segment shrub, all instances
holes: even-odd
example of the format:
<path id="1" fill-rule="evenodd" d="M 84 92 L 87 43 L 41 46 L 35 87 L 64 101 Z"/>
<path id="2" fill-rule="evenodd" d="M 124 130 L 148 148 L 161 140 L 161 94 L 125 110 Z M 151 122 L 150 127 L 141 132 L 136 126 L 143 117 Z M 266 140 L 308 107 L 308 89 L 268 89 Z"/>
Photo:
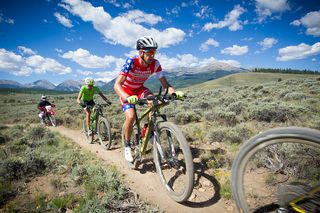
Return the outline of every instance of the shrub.
<path id="1" fill-rule="evenodd" d="M 213 142 L 222 142 L 227 139 L 228 129 L 226 128 L 213 128 L 215 129 L 210 129 L 209 132 L 208 132 L 206 137 L 208 138 L 208 142 L 212 143 Z"/>
<path id="2" fill-rule="evenodd" d="M 231 126 L 237 124 L 236 113 L 220 109 L 216 109 L 218 110 L 214 110 L 211 112 L 205 112 L 204 115 L 205 119 L 212 122 L 214 121 L 219 123 Z"/>
<path id="3" fill-rule="evenodd" d="M 242 110 L 243 112 L 244 106 L 244 105 L 242 101 L 238 101 L 233 103 L 232 103 L 227 107 L 227 111 L 229 111 L 233 112 L 237 115 L 241 114 Z"/>
<path id="4" fill-rule="evenodd" d="M 47 132 L 46 128 L 42 125 L 38 125 L 34 127 L 33 127 L 28 131 L 27 136 L 28 134 L 28 139 L 32 140 L 33 141 L 41 141 L 39 140 L 43 139 Z"/>
<path id="5" fill-rule="evenodd" d="M 186 124 L 192 122 L 199 122 L 201 118 L 202 117 L 198 114 L 192 111 L 190 112 L 191 111 L 187 111 L 185 112 L 181 112 L 175 115 L 174 119 L 174 123 L 175 122 L 179 124 Z"/>
<path id="6" fill-rule="evenodd" d="M 260 103 L 256 106 L 251 106 L 250 110 L 249 111 L 249 119 L 260 121 L 264 121 L 269 122 L 273 121 L 276 122 L 285 122 L 293 119 L 299 117 L 302 113 L 306 111 L 305 108 L 299 106 L 291 105 L 286 105 L 282 103 L 278 103 L 272 102 L 270 103 Z"/>
<path id="7" fill-rule="evenodd" d="M 298 92 L 291 92 L 293 93 L 289 93 L 284 96 L 284 100 L 288 101 L 289 100 L 302 100 L 307 98 L 307 97 L 304 93 Z"/>

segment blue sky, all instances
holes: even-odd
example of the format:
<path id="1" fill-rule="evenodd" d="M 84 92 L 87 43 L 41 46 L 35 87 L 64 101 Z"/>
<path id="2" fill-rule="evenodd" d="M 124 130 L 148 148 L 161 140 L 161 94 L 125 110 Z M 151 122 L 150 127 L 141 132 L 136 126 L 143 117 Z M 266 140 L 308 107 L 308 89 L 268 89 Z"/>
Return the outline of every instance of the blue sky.
<path id="1" fill-rule="evenodd" d="M 68 79 L 83 79 L 88 76 L 98 79 L 108 81 L 116 77 L 126 57 L 137 54 L 134 48 L 137 38 L 147 35 L 152 36 L 157 40 L 159 47 L 156 57 L 160 62 L 164 70 L 172 70 L 176 67 L 199 67 L 214 63 L 223 62 L 237 67 L 250 68 L 258 67 L 273 68 L 288 68 L 320 70 L 320 0 L 239 0 L 191 1 L 165 0 L 153 1 L 131 0 L 127 1 L 117 0 L 32 0 L 28 1 L 20 0 L 0 0 L 0 79 L 16 80 L 22 83 L 28 83 L 40 79 L 47 79 L 56 84 Z"/>

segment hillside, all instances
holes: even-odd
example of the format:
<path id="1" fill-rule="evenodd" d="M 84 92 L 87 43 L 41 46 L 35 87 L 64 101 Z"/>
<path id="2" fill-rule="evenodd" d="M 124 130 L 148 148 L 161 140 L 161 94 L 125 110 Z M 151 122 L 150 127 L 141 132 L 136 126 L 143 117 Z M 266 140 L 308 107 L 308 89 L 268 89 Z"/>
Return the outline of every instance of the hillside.
<path id="1" fill-rule="evenodd" d="M 238 73 L 222 77 L 222 78 L 217 79 L 194 85 L 187 88 L 187 90 L 191 91 L 199 89 L 203 90 L 207 90 L 219 88 L 238 86 L 254 84 L 260 84 L 270 82 L 275 82 L 283 80 L 293 79 L 316 78 L 320 78 L 320 76 L 318 75 L 306 74 L 293 74 L 271 73 L 263 73 L 249 72 L 245 72 L 243 73 Z"/>
<path id="2" fill-rule="evenodd" d="M 211 201 L 213 194 L 208 194 L 213 182 L 218 182 L 219 188 L 215 189 L 226 206 L 232 206 L 229 177 L 231 164 L 241 144 L 261 132 L 277 127 L 295 126 L 312 128 L 320 130 L 320 76 L 292 74 L 250 73 L 241 73 L 185 88 L 187 92 L 187 97 L 183 102 L 175 101 L 161 110 L 167 116 L 168 120 L 179 126 L 191 147 L 196 169 L 196 175 L 200 180 L 192 197 L 192 201 L 205 200 L 202 202 Z M 0 119 L 0 123 L 13 124 L 39 123 L 37 105 L 39 94 L 10 93 L 12 94 L 0 94 L 0 109 L 3 113 Z M 76 103 L 76 94 L 54 94 L 50 96 L 50 101 L 54 100 L 56 105 L 56 116 L 58 126 L 62 126 L 78 130 L 77 137 L 84 137 L 80 132 L 82 120 L 84 116 L 83 111 Z M 120 149 L 121 139 L 121 129 L 124 119 L 117 95 L 113 92 L 106 95 L 114 103 L 104 109 L 104 115 L 108 117 L 112 127 L 111 132 L 116 149 Z M 265 167 L 264 159 L 258 159 L 252 171 L 254 181 L 257 176 L 264 184 L 257 189 L 270 189 L 266 197 L 276 190 L 274 183 L 279 179 L 274 175 L 264 177 L 257 167 Z M 302 152 L 296 149 L 283 149 L 276 157 L 283 162 L 287 163 L 285 156 L 291 156 L 300 153 L 299 157 L 293 159 L 295 167 L 289 169 L 299 175 L 306 175 L 299 161 Z M 318 169 L 319 158 L 315 157 L 312 163 L 307 164 L 310 169 Z M 200 187 L 210 185 L 205 190 L 198 193 Z M 96 103 L 102 102 L 101 97 L 96 97 Z M 146 178 L 144 174 L 137 173 L 141 179 Z M 138 114 L 145 108 L 138 106 Z M 297 176 L 293 178 L 300 180 L 302 176 Z M 18 142 L 26 143 L 22 139 Z M 319 181 L 316 176 L 314 182 Z M 123 160 L 123 152 L 120 156 Z"/>

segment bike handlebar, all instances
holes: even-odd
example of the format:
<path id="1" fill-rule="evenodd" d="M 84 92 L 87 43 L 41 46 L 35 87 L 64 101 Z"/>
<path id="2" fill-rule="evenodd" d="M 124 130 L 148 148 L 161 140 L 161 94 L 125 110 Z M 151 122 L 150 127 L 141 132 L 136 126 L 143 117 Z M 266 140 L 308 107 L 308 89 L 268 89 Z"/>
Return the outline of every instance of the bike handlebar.
<path id="1" fill-rule="evenodd" d="M 137 103 L 135 104 L 142 105 L 147 104 L 149 100 L 150 101 L 156 101 L 165 102 L 177 100 L 181 100 L 182 101 L 181 99 L 177 99 L 177 97 L 175 93 L 171 94 L 173 95 L 167 95 L 169 94 L 163 95 L 150 95 L 145 98 L 139 98 Z M 128 100 L 126 99 L 122 102 L 127 103 L 128 103 Z"/>

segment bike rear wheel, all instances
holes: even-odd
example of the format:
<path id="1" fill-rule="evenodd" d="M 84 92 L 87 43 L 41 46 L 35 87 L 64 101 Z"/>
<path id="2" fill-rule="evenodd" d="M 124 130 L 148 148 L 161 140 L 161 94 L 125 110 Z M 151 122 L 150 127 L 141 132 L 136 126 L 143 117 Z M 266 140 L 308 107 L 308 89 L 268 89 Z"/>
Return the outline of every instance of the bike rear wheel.
<path id="1" fill-rule="evenodd" d="M 99 116 L 98 128 L 98 136 L 100 144 L 103 148 L 108 150 L 109 149 L 111 148 L 111 129 L 109 121 L 104 117 Z"/>
<path id="2" fill-rule="evenodd" d="M 92 144 L 94 140 L 94 136 L 93 131 L 91 135 L 88 134 L 88 131 L 89 129 L 86 124 L 86 119 L 83 119 L 82 125 L 83 129 L 83 133 L 85 134 L 86 140 L 87 143 Z"/>
<path id="3" fill-rule="evenodd" d="M 319 164 L 320 166 L 320 131 L 305 128 L 291 127 L 288 128 L 278 128 L 264 132 L 251 139 L 242 145 L 236 157 L 233 162 L 232 169 L 231 184 L 233 197 L 240 212 L 270 212 L 279 211 L 280 208 L 290 213 L 289 200 L 285 198 L 288 194 L 297 195 L 319 184 L 320 174 Z"/>
<path id="4" fill-rule="evenodd" d="M 192 155 L 188 144 L 184 136 L 181 131 L 177 126 L 172 123 L 168 122 L 159 122 L 157 126 L 157 130 L 155 136 L 154 144 L 153 149 L 154 160 L 157 172 L 164 187 L 171 198 L 177 202 L 181 203 L 187 200 L 190 196 L 192 192 L 194 183 L 194 168 Z"/>

